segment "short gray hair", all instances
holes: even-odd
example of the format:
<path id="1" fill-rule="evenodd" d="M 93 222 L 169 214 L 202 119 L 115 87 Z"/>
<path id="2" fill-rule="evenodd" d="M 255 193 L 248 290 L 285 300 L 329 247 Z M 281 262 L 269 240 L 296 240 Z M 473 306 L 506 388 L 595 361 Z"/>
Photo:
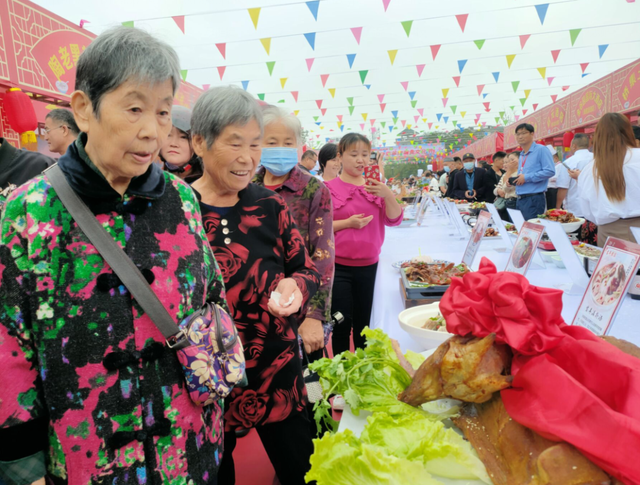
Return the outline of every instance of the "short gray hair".
<path id="1" fill-rule="evenodd" d="M 300 120 L 295 115 L 286 113 L 285 111 L 278 107 L 273 105 L 267 105 L 262 108 L 262 111 L 265 127 L 273 123 L 280 122 L 293 132 L 296 139 L 296 144 L 300 146 L 302 139 L 302 126 Z"/>
<path id="2" fill-rule="evenodd" d="M 181 81 L 178 55 L 172 47 L 141 30 L 123 27 L 118 27 L 106 31 L 97 37 L 80 56 L 77 66 L 76 81 L 76 89 L 85 93 L 89 98 L 96 116 L 99 116 L 100 103 L 104 95 L 116 89 L 121 85 L 130 80 L 155 84 L 171 79 L 174 96 Z"/>
<path id="3" fill-rule="evenodd" d="M 68 110 L 59 108 L 51 110 L 44 119 L 49 118 L 60 123 L 62 127 L 63 125 L 67 127 L 75 136 L 79 135 L 80 131 L 76 123 L 72 112 Z"/>
<path id="4" fill-rule="evenodd" d="M 227 126 L 238 125 L 244 126 L 253 119 L 260 125 L 261 135 L 264 131 L 263 116 L 258 102 L 247 92 L 236 86 L 218 86 L 210 89 L 203 93 L 197 101 L 193 110 L 191 121 L 191 133 L 192 137 L 196 135 L 202 136 L 206 142 L 208 150 Z"/>

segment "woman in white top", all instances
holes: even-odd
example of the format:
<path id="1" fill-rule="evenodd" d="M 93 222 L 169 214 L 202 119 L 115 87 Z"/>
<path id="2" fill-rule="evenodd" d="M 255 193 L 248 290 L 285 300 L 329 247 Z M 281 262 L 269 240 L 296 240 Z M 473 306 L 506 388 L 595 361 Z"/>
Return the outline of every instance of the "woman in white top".
<path id="1" fill-rule="evenodd" d="M 499 203 L 497 207 L 501 217 L 503 220 L 512 221 L 507 211 L 508 208 L 512 209 L 516 209 L 516 204 L 517 198 L 516 191 L 516 187 L 508 182 L 509 178 L 517 176 L 517 174 L 520 152 L 516 151 L 509 154 L 504 161 L 504 166 L 505 172 L 500 179 L 494 190 L 494 195 L 505 200 L 504 206 Z"/>
<path id="2" fill-rule="evenodd" d="M 618 113 L 606 113 L 597 125 L 593 141 L 594 149 L 594 161 L 589 164 L 580 172 L 578 180 L 578 194 L 584 217 L 598 225 L 598 246 L 603 247 L 608 237 L 614 237 L 625 240 L 635 242 L 629 227 L 640 227 L 640 149 L 636 148 L 633 132 L 628 118 Z"/>

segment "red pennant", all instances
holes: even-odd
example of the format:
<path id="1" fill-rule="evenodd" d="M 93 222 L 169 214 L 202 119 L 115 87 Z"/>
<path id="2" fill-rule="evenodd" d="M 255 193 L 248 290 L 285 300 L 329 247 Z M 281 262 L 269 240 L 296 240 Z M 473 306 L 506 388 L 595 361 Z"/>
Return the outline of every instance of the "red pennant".
<path id="1" fill-rule="evenodd" d="M 316 100 L 316 103 L 319 109 L 323 108 L 322 107 L 323 100 Z"/>
<path id="2" fill-rule="evenodd" d="M 323 88 L 324 88 L 328 79 L 329 75 L 330 74 L 323 74 L 322 76 L 321 74 L 321 79 Z"/>
<path id="3" fill-rule="evenodd" d="M 341 122 L 343 121 L 343 115 L 337 115 L 338 120 Z"/>
<path id="4" fill-rule="evenodd" d="M 299 95 L 298 91 L 292 91 L 291 93 L 295 101 L 298 102 L 298 93 Z"/>
<path id="5" fill-rule="evenodd" d="M 531 35 L 529 34 L 525 35 L 520 35 L 520 39 L 521 49 L 525 49 L 524 48 Z"/>
<path id="6" fill-rule="evenodd" d="M 557 100 L 558 95 L 551 95 L 552 102 L 555 103 Z"/>
<path id="7" fill-rule="evenodd" d="M 327 109 L 326 108 L 322 108 L 324 109 L 321 109 L 321 112 L 323 116 L 326 114 Z"/>
<path id="8" fill-rule="evenodd" d="M 380 104 L 381 112 L 381 113 L 385 113 L 384 112 L 386 106 L 386 103 L 382 103 Z"/>
<path id="9" fill-rule="evenodd" d="M 406 120 L 401 120 L 401 121 L 403 128 L 404 128 L 406 124 Z"/>
<path id="10" fill-rule="evenodd" d="M 485 110 L 486 112 L 490 112 L 490 102 L 484 102 L 483 105 L 485 106 Z"/>
<path id="11" fill-rule="evenodd" d="M 435 60 L 438 53 L 441 47 L 441 45 L 432 45 L 430 47 L 432 54 L 433 60 Z"/>
<path id="12" fill-rule="evenodd" d="M 226 69 L 226 66 L 218 66 L 217 69 L 221 80 L 222 80 Z"/>
<path id="13" fill-rule="evenodd" d="M 225 60 L 226 58 L 226 43 L 217 43 L 216 46 L 223 57 Z"/>
<path id="14" fill-rule="evenodd" d="M 582 63 L 580 64 L 582 71 L 583 75 L 584 74 L 589 64 L 590 63 Z"/>
<path id="15" fill-rule="evenodd" d="M 430 129 L 431 129 L 433 125 L 433 123 L 432 122 L 428 123 L 429 130 Z"/>
<path id="16" fill-rule="evenodd" d="M 527 109 L 523 109 L 522 112 L 523 112 L 523 116 L 524 116 L 526 115 L 528 111 Z"/>
<path id="17" fill-rule="evenodd" d="M 373 126 L 376 120 L 374 119 L 370 119 L 370 123 L 373 128 Z"/>
<path id="18" fill-rule="evenodd" d="M 483 90 L 485 86 L 486 85 L 478 85 L 477 88 L 479 97 L 481 95 L 482 95 Z"/>
<path id="19" fill-rule="evenodd" d="M 456 18 L 461 29 L 463 33 L 464 33 L 468 17 L 468 14 L 459 14 L 461 15 L 456 15 Z"/>
<path id="20" fill-rule="evenodd" d="M 420 78 L 425 67 L 425 64 L 418 64 L 420 65 L 416 65 L 417 70 L 418 74 L 418 75 Z"/>
<path id="21" fill-rule="evenodd" d="M 554 63 L 556 63 L 559 55 L 561 51 L 562 50 L 552 50 L 551 52 L 553 57 Z"/>
<path id="22" fill-rule="evenodd" d="M 177 25 L 179 27 L 183 34 L 185 33 L 185 16 L 183 15 L 181 16 L 173 16 L 172 18 Z"/>
<path id="23" fill-rule="evenodd" d="M 537 103 L 532 105 L 535 112 L 537 109 L 538 105 Z"/>
<path id="24" fill-rule="evenodd" d="M 565 91 L 566 91 L 571 87 L 567 85 L 566 86 L 562 86 L 562 90 Z"/>

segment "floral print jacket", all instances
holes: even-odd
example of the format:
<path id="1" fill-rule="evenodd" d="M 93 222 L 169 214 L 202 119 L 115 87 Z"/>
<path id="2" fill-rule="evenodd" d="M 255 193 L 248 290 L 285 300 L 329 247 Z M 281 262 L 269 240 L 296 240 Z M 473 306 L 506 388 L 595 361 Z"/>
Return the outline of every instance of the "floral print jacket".
<path id="1" fill-rule="evenodd" d="M 297 337 L 298 318 L 294 315 L 288 318 L 275 317 L 268 312 L 268 303 L 271 294 L 283 278 L 294 278 L 303 296 L 302 308 L 306 307 L 319 286 L 319 275 L 305 248 L 305 244 L 283 199 L 271 191 L 251 183 L 247 188 L 239 192 L 239 202 L 222 216 L 217 209 L 201 203 L 204 225 L 217 261 L 220 265 L 227 291 L 227 301 L 244 346 L 248 387 L 235 388 L 226 400 L 225 429 L 250 428 L 264 424 L 283 421 L 292 414 L 303 412 L 307 401 L 302 374 L 302 367 Z"/>
<path id="2" fill-rule="evenodd" d="M 1 221 L 0 266 L 0 462 L 24 459 L 39 453 L 45 455 L 48 475 L 56 484 L 116 483 L 121 484 L 214 484 L 221 455 L 222 425 L 221 401 L 205 407 L 196 406 L 185 391 L 184 374 L 174 352 L 166 348 L 162 335 L 70 216 L 51 187 L 44 174 L 17 189 L 9 198 Z M 138 266 L 177 323 L 208 301 L 224 299 L 224 287 L 219 269 L 207 242 L 197 200 L 189 186 L 154 164 L 143 176 L 133 179 L 123 198 L 117 194 L 95 168 L 83 149 L 84 134 L 58 162 L 68 180 L 110 234 Z"/>

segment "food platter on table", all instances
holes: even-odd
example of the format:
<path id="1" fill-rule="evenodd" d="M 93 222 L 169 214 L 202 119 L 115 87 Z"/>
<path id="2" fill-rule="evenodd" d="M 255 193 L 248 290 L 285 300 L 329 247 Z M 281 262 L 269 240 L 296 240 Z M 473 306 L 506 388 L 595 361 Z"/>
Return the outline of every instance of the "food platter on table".
<path id="1" fill-rule="evenodd" d="M 406 267 L 416 259 L 415 257 L 414 259 L 408 260 L 404 260 L 398 261 L 392 264 L 392 267 L 397 270 L 399 270 L 403 267 Z M 431 260 L 423 261 L 426 264 L 448 264 L 451 262 L 444 260 L 438 259 L 434 259 L 428 258 Z"/>
<path id="2" fill-rule="evenodd" d="M 547 211 L 543 214 L 538 216 L 538 218 L 530 219 L 529 222 L 540 224 L 542 219 L 543 219 L 560 223 L 564 231 L 568 234 L 570 234 L 578 231 L 585 221 L 584 218 L 575 217 L 573 213 L 563 210 L 553 209 Z"/>

